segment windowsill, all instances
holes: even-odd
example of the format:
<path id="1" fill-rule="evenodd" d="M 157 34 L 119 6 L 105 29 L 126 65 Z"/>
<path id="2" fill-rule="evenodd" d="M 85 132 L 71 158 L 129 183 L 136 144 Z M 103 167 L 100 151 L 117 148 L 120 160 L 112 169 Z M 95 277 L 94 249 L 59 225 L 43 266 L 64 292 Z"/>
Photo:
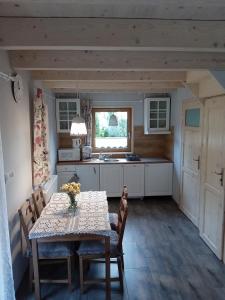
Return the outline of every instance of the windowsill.
<path id="1" fill-rule="evenodd" d="M 154 131 L 150 132 L 146 132 L 143 134 L 148 135 L 152 135 L 167 134 L 171 134 L 171 131 Z"/>
<path id="2" fill-rule="evenodd" d="M 101 153 L 102 154 L 103 153 L 109 155 L 107 154 L 112 155 L 116 155 L 114 156 L 121 155 L 131 154 L 134 152 L 109 152 L 105 151 L 107 152 L 102 151 L 100 152 L 92 152 L 92 156 L 97 156 Z"/>

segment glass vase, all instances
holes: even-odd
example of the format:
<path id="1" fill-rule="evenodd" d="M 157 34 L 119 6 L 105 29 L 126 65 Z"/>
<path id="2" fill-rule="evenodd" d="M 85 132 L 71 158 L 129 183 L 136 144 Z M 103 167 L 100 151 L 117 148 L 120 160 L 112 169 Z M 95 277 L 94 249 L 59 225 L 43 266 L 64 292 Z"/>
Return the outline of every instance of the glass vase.
<path id="1" fill-rule="evenodd" d="M 70 200 L 70 204 L 68 209 L 71 210 L 75 210 L 77 206 L 76 195 L 77 194 L 72 193 L 68 193 L 69 198 Z"/>

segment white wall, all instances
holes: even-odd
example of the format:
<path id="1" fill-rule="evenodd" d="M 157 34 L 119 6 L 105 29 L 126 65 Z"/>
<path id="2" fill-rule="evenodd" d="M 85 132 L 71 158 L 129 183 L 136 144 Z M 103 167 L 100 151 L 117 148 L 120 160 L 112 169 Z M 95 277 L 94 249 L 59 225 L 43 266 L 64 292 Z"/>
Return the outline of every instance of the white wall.
<path id="1" fill-rule="evenodd" d="M 174 128 L 174 144 L 173 159 L 174 163 L 173 180 L 173 198 L 178 204 L 179 202 L 180 198 L 180 194 L 181 172 L 181 150 L 182 116 L 182 105 L 184 101 L 193 99 L 193 96 L 191 92 L 188 88 L 179 88 L 179 89 L 171 94 L 171 124 Z"/>
<path id="2" fill-rule="evenodd" d="M 20 73 L 23 79 L 24 89 L 24 98 L 20 103 L 16 103 L 12 96 L 11 87 L 11 83 L 0 78 L 0 124 L 2 137 L 4 168 L 4 174 L 13 172 L 13 177 L 10 178 L 6 184 L 6 193 L 8 214 L 12 256 L 15 287 L 17 288 L 23 275 L 23 273 L 26 267 L 26 262 L 21 253 L 19 220 L 17 210 L 26 199 L 31 195 L 32 189 L 32 173 L 31 150 L 30 127 L 30 105 L 29 88 L 30 78 L 27 72 Z M 9 63 L 8 57 L 6 51 L 0 51 L 0 70 L 8 74 L 12 73 Z"/>

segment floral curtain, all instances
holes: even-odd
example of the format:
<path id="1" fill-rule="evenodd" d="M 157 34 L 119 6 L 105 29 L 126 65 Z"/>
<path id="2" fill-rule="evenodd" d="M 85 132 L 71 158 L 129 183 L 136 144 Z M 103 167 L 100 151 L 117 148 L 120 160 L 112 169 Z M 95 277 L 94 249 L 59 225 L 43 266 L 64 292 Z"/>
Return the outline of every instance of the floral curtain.
<path id="1" fill-rule="evenodd" d="M 34 130 L 33 153 L 33 181 L 34 187 L 38 186 L 42 183 L 47 181 L 49 178 L 49 172 L 48 149 L 48 115 L 47 106 L 44 104 L 42 90 L 37 89 L 37 94 L 34 99 Z"/>

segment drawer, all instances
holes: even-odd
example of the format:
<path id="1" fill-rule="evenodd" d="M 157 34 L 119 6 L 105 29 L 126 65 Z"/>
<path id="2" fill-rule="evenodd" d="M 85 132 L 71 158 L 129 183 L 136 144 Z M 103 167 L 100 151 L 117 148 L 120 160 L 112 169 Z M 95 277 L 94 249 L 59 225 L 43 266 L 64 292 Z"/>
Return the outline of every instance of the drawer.
<path id="1" fill-rule="evenodd" d="M 72 171 L 72 172 L 76 170 L 76 166 L 74 165 L 58 165 L 57 168 L 57 173 L 61 172 L 65 172 Z"/>

